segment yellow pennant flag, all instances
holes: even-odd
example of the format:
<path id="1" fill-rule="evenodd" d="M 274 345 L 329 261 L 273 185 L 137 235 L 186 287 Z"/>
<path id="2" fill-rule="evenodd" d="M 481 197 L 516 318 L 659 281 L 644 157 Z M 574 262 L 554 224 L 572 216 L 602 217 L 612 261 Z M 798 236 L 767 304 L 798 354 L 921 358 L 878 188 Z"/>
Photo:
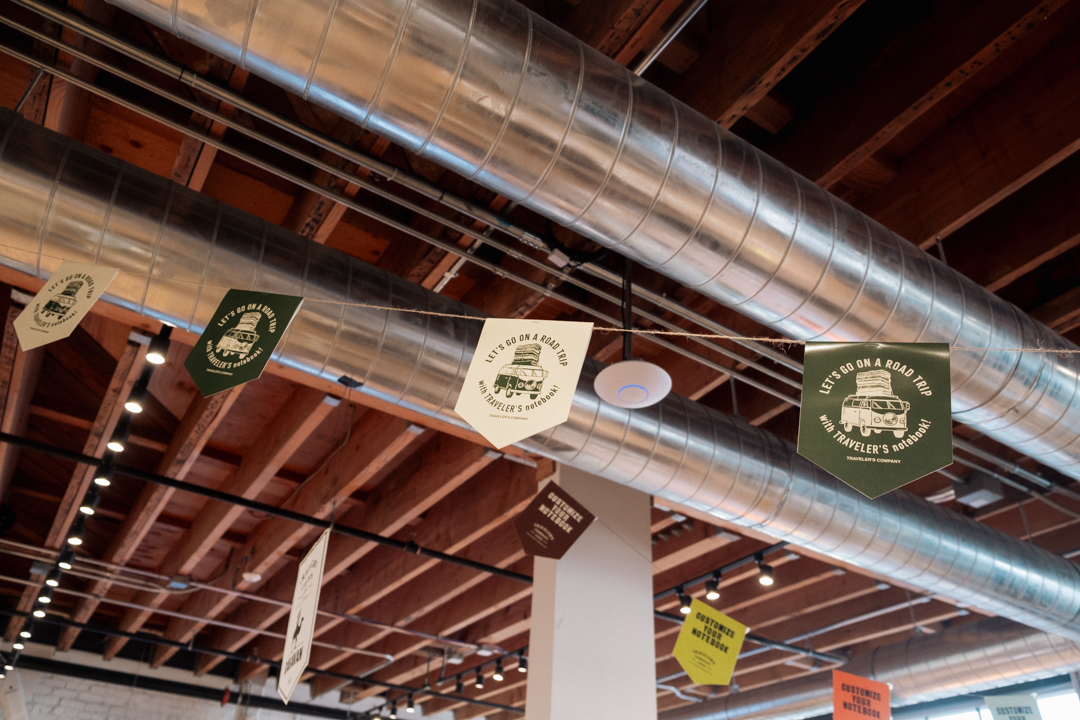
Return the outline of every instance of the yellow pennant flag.
<path id="1" fill-rule="evenodd" d="M 691 612 L 687 617 L 675 645 L 673 654 L 693 682 L 700 685 L 729 685 L 736 662 L 748 628 L 695 598 L 691 605 Z"/>

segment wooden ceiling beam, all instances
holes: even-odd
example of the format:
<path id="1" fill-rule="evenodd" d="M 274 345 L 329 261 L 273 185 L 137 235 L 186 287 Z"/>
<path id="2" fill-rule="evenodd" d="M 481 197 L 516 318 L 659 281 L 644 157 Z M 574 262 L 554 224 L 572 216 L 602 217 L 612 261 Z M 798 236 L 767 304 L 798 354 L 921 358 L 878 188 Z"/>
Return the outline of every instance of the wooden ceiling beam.
<path id="1" fill-rule="evenodd" d="M 989 210 L 961 227 L 943 242 L 946 259 L 951 267 L 991 291 L 995 292 L 1080 244 L 1080 152 L 1077 152 Z"/>
<path id="2" fill-rule="evenodd" d="M 0 430 L 9 434 L 24 435 L 30 414 L 31 403 L 36 387 L 45 352 L 44 346 L 26 352 L 21 348 L 13 323 L 24 309 L 11 303 L 7 309 L 0 355 L 0 408 Z M 19 446 L 4 443 L 0 445 L 0 500 L 4 499 L 14 476 L 20 453 Z"/>
<path id="3" fill-rule="evenodd" d="M 142 370 L 145 356 L 145 347 L 129 341 L 116 363 L 109 383 L 104 391 L 99 409 L 83 446 L 83 453 L 100 458 L 123 410 L 123 403 Z M 45 348 L 40 347 L 30 352 L 31 357 L 19 361 L 19 357 L 27 355 L 20 348 L 13 360 L 13 371 L 5 405 L 3 431 L 23 435 L 26 425 L 25 418 L 20 426 L 8 423 L 8 410 L 15 414 L 24 400 L 27 410 L 37 382 L 37 374 Z M 68 482 L 44 544 L 48 549 L 59 550 L 65 541 L 65 534 L 78 513 L 78 507 L 92 479 L 93 468 L 78 463 Z M 18 605 L 20 611 L 29 612 L 38 593 L 38 585 L 25 587 Z M 5 636 L 10 640 L 15 638 L 23 623 L 22 618 L 12 618 Z M 13 306 L 8 313 L 9 324 L 5 331 L 5 351 L 7 347 L 7 333 L 10 323 L 17 311 Z M 31 574 L 31 579 L 38 583 L 44 582 L 44 576 Z M 77 328 L 76 333 L 92 341 L 83 330 Z M 5 450 L 15 446 L 3 445 Z M 12 398 L 12 390 L 18 393 Z"/>
<path id="4" fill-rule="evenodd" d="M 425 615 L 441 609 L 473 588 L 489 579 L 489 575 L 466 567 L 443 563 L 433 568 L 422 577 L 403 586 L 399 592 L 372 604 L 366 611 L 372 616 L 397 625 L 416 629 L 416 624 L 424 624 Z M 430 644 L 430 640 L 396 633 L 382 628 L 350 624 L 335 635 L 337 644 L 348 647 L 373 648 L 379 645 L 396 648 L 392 650 L 377 649 L 398 657 Z M 505 523 L 494 531 L 462 551 L 462 555 L 476 561 L 502 568 L 508 567 L 525 557 L 517 545 L 515 531 L 509 523 Z M 313 649 L 310 665 L 322 669 L 334 668 L 338 663 L 351 663 L 355 658 L 346 653 L 321 648 Z M 517 581 L 518 589 L 530 587 Z M 423 630 L 437 634 L 447 634 L 440 631 Z"/>
<path id="5" fill-rule="evenodd" d="M 414 531 L 413 542 L 420 546 L 455 555 L 515 516 L 536 496 L 538 484 L 550 475 L 551 463 L 546 461 L 547 472 L 504 460 L 490 464 L 427 513 Z M 437 566 L 438 560 L 405 553 L 392 548 L 378 547 L 370 553 L 363 564 L 355 564 L 326 584 L 320 595 L 341 613 L 365 615 L 367 609 Z M 255 657 L 278 660 L 282 653 L 282 644 L 278 639 L 264 637 L 257 640 L 246 652 Z M 338 626 L 343 620 L 323 617 L 318 620 L 315 637 L 319 637 Z M 345 644 L 335 639 L 336 644 Z"/>
<path id="6" fill-rule="evenodd" d="M 927 112 L 978 74 L 984 67 L 1041 24 L 1067 0 L 1027 0 L 1003 3 L 992 0 L 950 0 L 935 5 L 933 16 L 907 35 L 901 48 L 887 47 L 881 63 L 849 86 L 840 88 L 817 103 L 813 111 L 774 143 L 765 145 L 768 152 L 801 174 L 829 189 Z"/>
<path id="7" fill-rule="evenodd" d="M 364 505 L 350 514 L 350 525 L 391 537 L 417 519 L 499 457 L 498 453 L 453 437 L 443 435 L 428 443 L 421 451 L 419 467 L 414 473 L 397 473 L 384 480 L 372 491 Z M 353 538 L 336 537 L 331 540 L 323 575 L 324 586 L 380 546 Z M 248 603 L 229 618 L 238 625 L 263 629 L 268 627 L 285 615 L 289 609 Z M 255 638 L 255 633 L 226 629 L 215 629 L 210 636 L 208 646 L 235 651 Z M 289 601 L 296 580 L 292 573 L 283 571 L 259 591 L 264 594 Z M 195 672 L 202 674 L 218 664 L 221 656 L 200 656 Z"/>
<path id="8" fill-rule="evenodd" d="M 156 469 L 157 474 L 176 479 L 183 479 L 195 463 L 200 453 L 239 395 L 239 390 L 232 389 L 208 398 L 197 395 L 191 402 L 165 454 Z M 168 503 L 176 490 L 159 485 L 146 483 L 135 500 L 123 524 L 114 536 L 102 558 L 107 562 L 123 565 L 129 561 Z M 73 622 L 84 623 L 91 618 L 100 602 L 90 598 L 82 598 L 71 615 Z M 68 650 L 79 634 L 78 628 L 63 628 L 56 647 Z M 93 581 L 86 590 L 91 596 L 104 597 L 113 583 L 106 581 Z M 145 346 L 139 346 L 139 359 L 145 359 Z M 126 393 L 117 399 L 116 403 L 121 409 Z M 91 472 L 87 471 L 85 483 L 89 484 Z M 107 442 L 109 435 L 105 435 L 100 442 Z"/>
<path id="9" fill-rule="evenodd" d="M 281 413 L 275 416 L 266 430 L 244 455 L 240 465 L 218 486 L 220 491 L 250 499 L 256 499 L 276 474 L 339 403 L 338 399 L 315 390 L 301 386 L 294 390 Z M 166 576 L 189 575 L 243 512 L 244 508 L 210 499 L 167 555 L 157 572 Z M 144 606 L 145 610 L 128 609 L 117 627 L 122 631 L 135 634 L 153 614 L 153 610 L 169 598 L 170 594 L 143 591 L 136 594 L 132 602 Z M 104 657 L 111 660 L 127 641 L 124 637 L 114 637 L 107 642 Z"/>
<path id="10" fill-rule="evenodd" d="M 673 95 L 726 128 L 730 128 L 756 104 L 861 5 L 864 0 L 806 0 L 793 4 L 770 0 L 728 0 L 716 24 L 716 29 L 707 39 L 702 53 L 686 72 L 674 79 L 666 89 Z"/>
<path id="11" fill-rule="evenodd" d="M 931 246 L 937 236 L 946 237 L 1080 149 L 1080 63 L 1080 26 L 1073 26 L 1058 39 L 903 158 L 899 176 L 858 207 L 897 233 L 924 248 Z"/>
<path id="12" fill-rule="evenodd" d="M 335 507 L 337 499 L 347 497 L 392 464 L 417 438 L 416 428 L 403 419 L 385 417 L 379 413 L 367 412 L 351 429 L 347 441 L 332 453 L 325 464 L 296 489 L 282 507 L 299 513 L 321 517 L 328 516 Z M 311 532 L 310 526 L 276 517 L 264 519 L 250 534 L 244 547 L 223 570 L 215 584 L 223 588 L 247 590 L 252 584 L 238 577 L 241 572 L 268 573 L 281 557 Z M 222 614 L 236 600 L 231 595 L 207 590 L 202 590 L 191 595 L 182 607 L 182 612 L 190 616 L 212 619 Z M 166 626 L 166 638 L 180 642 L 188 642 L 205 624 L 173 617 Z M 158 647 L 153 662 L 157 668 L 176 652 L 172 648 Z"/>
<path id="13" fill-rule="evenodd" d="M 445 602 L 408 625 L 410 628 L 424 632 L 449 636 L 490 614 L 530 596 L 531 586 L 501 577 L 486 577 L 473 571 L 468 577 L 463 571 L 460 575 L 462 581 L 469 584 L 468 593 L 458 592 L 451 602 Z M 392 683 L 410 676 L 412 658 L 405 657 L 431 643 L 402 635 L 396 635 L 370 645 L 369 649 L 394 655 L 400 661 L 373 675 L 377 679 Z M 370 670 L 374 664 L 373 660 L 354 656 L 334 666 L 332 670 L 352 675 L 358 675 Z M 321 675 L 311 680 L 313 697 L 336 689 L 344 683 Z M 520 571 L 527 571 L 532 561 L 519 551 L 505 556 L 506 560 L 501 566 Z M 508 548 L 489 547 L 485 545 L 476 549 L 489 555 L 508 552 Z M 457 576 L 456 572 L 447 569 L 444 573 L 446 578 Z"/>
<path id="14" fill-rule="evenodd" d="M 665 11 L 668 16 L 679 5 L 668 0 L 597 0 L 589 2 L 584 2 L 570 9 L 561 24 L 562 28 L 606 55 L 614 58 L 634 38 L 658 8 L 674 5 Z"/>

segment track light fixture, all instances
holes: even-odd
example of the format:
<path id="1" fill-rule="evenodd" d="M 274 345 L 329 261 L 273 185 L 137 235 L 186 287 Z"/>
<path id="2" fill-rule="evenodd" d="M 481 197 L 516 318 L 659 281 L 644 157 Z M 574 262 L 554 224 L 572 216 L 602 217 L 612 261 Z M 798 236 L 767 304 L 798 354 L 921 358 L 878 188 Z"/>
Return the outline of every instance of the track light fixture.
<path id="1" fill-rule="evenodd" d="M 72 570 L 72 562 L 74 558 L 74 552 L 69 546 L 59 553 L 57 565 L 61 570 Z"/>
<path id="2" fill-rule="evenodd" d="M 133 388 L 124 406 L 127 411 L 131 413 L 137 414 L 143 411 L 146 398 L 148 394 L 148 377 L 145 370 L 144 375 L 136 384 Z"/>
<path id="3" fill-rule="evenodd" d="M 413 696 L 410 692 L 407 699 L 406 712 L 411 713 L 415 713 L 416 710 L 414 702 Z"/>
<path id="4" fill-rule="evenodd" d="M 21 650 L 25 648 L 24 644 L 20 642 L 17 642 L 12 645 L 13 649 L 17 650 Z"/>
<path id="5" fill-rule="evenodd" d="M 84 515 L 80 514 L 72 526 L 68 534 L 67 541 L 70 546 L 80 546 L 83 542 L 83 537 L 85 530 Z"/>
<path id="6" fill-rule="evenodd" d="M 95 512 L 99 502 L 99 492 L 97 486 L 91 486 L 87 491 L 83 501 L 79 508 L 79 512 L 85 515 L 93 515 Z"/>
<path id="7" fill-rule="evenodd" d="M 21 638 L 28 639 L 32 638 L 32 633 L 28 630 L 23 629 L 19 634 Z"/>
<path id="8" fill-rule="evenodd" d="M 38 609 L 33 611 L 32 615 L 36 618 L 42 618 L 46 617 L 46 613 L 43 609 Z"/>
<path id="9" fill-rule="evenodd" d="M 14 666 L 10 664 L 6 664 L 3 666 L 5 671 L 10 671 L 14 669 Z"/>
<path id="10" fill-rule="evenodd" d="M 396 705 L 398 704 L 394 701 L 390 703 L 388 716 L 389 720 L 397 720 Z"/>
<path id="11" fill-rule="evenodd" d="M 173 327 L 165 325 L 158 334 L 151 339 L 146 357 L 146 361 L 154 365 L 161 365 L 165 363 L 168 349 L 170 344 L 169 338 Z"/>
<path id="12" fill-rule="evenodd" d="M 677 590 L 678 598 L 680 605 L 680 613 L 684 615 L 689 615 L 691 611 L 691 598 L 684 591 L 682 587 L 678 587 Z"/>
<path id="13" fill-rule="evenodd" d="M 714 601 L 720 599 L 719 582 L 721 578 L 720 573 L 716 571 L 710 579 L 705 582 L 705 586 L 706 592 L 705 596 L 707 600 Z"/>
<path id="14" fill-rule="evenodd" d="M 485 680 L 483 675 L 481 669 L 478 668 L 476 672 L 476 676 L 474 684 L 474 687 L 478 689 L 483 689 Z"/>
<path id="15" fill-rule="evenodd" d="M 526 673 L 528 669 L 528 660 L 523 652 L 518 652 L 518 662 L 517 671 L 521 673 Z"/>
<path id="16" fill-rule="evenodd" d="M 50 570 L 46 577 L 45 584 L 50 587 L 54 588 L 59 586 L 59 581 L 62 574 L 59 567 L 55 567 Z"/>
<path id="17" fill-rule="evenodd" d="M 110 486 L 113 472 L 111 462 L 105 462 L 98 468 L 94 475 L 94 483 L 100 487 L 106 487 Z"/>
<path id="18" fill-rule="evenodd" d="M 773 568 L 766 564 L 764 564 L 762 556 L 758 555 L 755 558 L 759 568 L 759 575 L 758 580 L 761 585 L 766 586 L 770 586 L 774 584 L 773 572 Z"/>
<path id="19" fill-rule="evenodd" d="M 53 590 L 51 587 L 45 587 L 40 590 L 38 602 L 42 604 L 49 604 L 52 598 Z"/>
<path id="20" fill-rule="evenodd" d="M 130 425 L 131 415 L 122 415 L 107 445 L 108 449 L 115 453 L 119 453 L 124 451 L 126 446 L 127 437 L 130 430 Z"/>
<path id="21" fill-rule="evenodd" d="M 496 662 L 495 670 L 492 676 L 495 681 L 500 682 L 504 680 L 504 675 L 503 670 L 502 663 L 501 659 Z"/>
<path id="22" fill-rule="evenodd" d="M 464 693 L 464 683 L 462 677 L 459 675 L 456 680 L 455 690 L 456 694 L 460 695 Z"/>

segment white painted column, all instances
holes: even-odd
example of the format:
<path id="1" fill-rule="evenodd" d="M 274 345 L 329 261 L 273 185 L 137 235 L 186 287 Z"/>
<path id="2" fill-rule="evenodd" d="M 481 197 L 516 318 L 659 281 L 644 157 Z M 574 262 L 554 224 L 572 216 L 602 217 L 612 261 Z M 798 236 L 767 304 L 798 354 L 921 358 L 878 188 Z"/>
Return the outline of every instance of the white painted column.
<path id="1" fill-rule="evenodd" d="M 555 480 L 597 518 L 560 561 L 536 557 L 534 569 L 526 720 L 595 720 L 602 717 L 623 720 L 657 720 L 650 519 L 650 498 L 645 494 L 566 466 L 560 466 Z"/>

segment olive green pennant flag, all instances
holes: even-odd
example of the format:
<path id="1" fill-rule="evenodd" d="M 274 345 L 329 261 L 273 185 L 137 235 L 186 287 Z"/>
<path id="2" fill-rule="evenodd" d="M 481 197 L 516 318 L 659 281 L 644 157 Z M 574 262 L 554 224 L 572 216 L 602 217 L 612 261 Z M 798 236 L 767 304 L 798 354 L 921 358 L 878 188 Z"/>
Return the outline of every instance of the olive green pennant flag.
<path id="1" fill-rule="evenodd" d="M 276 347 L 303 301 L 301 297 L 232 289 L 228 291 L 216 310 L 212 319 L 186 360 L 185 366 L 201 393 L 206 397 L 256 379 L 260 376 Z"/>
<path id="2" fill-rule="evenodd" d="M 945 344 L 911 343 L 807 343 L 797 452 L 872 499 L 878 497 L 952 463 L 951 395 L 949 346 Z"/>

